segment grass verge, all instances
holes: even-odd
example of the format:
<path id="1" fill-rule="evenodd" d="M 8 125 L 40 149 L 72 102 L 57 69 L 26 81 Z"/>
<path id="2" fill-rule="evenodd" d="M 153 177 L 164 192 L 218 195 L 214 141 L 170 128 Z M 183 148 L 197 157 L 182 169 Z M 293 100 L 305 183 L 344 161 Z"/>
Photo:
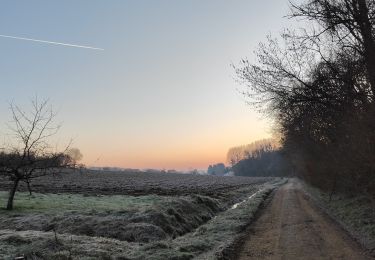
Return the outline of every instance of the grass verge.
<path id="1" fill-rule="evenodd" d="M 362 195 L 350 196 L 343 194 L 334 194 L 330 202 L 328 193 L 304 183 L 305 189 L 308 193 L 326 213 L 334 219 L 353 237 L 375 257 L 375 206 L 371 200 L 365 196 Z"/>

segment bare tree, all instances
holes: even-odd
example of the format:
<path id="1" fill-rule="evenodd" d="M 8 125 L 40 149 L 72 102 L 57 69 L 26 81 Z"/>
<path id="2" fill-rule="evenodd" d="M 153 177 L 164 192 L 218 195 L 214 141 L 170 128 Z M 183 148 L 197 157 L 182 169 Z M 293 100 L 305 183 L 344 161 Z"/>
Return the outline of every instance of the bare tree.
<path id="1" fill-rule="evenodd" d="M 66 151 L 65 155 L 66 154 L 72 159 L 74 163 L 76 163 L 82 160 L 83 156 L 81 152 L 78 148 L 70 148 Z M 85 166 L 82 164 L 77 164 L 74 166 L 80 167 L 80 168 Z"/>
<path id="2" fill-rule="evenodd" d="M 227 162 L 232 166 L 233 166 L 239 162 L 240 160 L 244 159 L 244 155 L 243 148 L 242 146 L 238 147 L 234 147 L 229 149 L 227 153 Z"/>
<path id="3" fill-rule="evenodd" d="M 31 111 L 26 112 L 18 106 L 11 103 L 10 108 L 13 120 L 10 129 L 13 135 L 9 145 L 0 153 L 0 176 L 4 177 L 11 181 L 12 185 L 9 191 L 9 195 L 7 205 L 7 210 L 13 210 L 13 205 L 14 197 L 20 182 L 25 182 L 27 185 L 31 194 L 30 180 L 49 174 L 55 174 L 64 169 L 75 166 L 75 162 L 70 155 L 65 152 L 68 150 L 69 145 L 62 151 L 56 151 L 56 148 L 52 147 L 50 143 L 50 137 L 54 136 L 59 129 L 59 125 L 54 124 L 55 115 L 47 100 L 39 101 L 37 97 L 31 102 L 32 106 Z"/>
<path id="4" fill-rule="evenodd" d="M 354 52 L 362 56 L 367 70 L 367 78 L 371 86 L 373 96 L 375 92 L 375 37 L 374 33 L 375 19 L 375 4 L 373 0 L 309 0 L 302 4 L 292 4 L 292 12 L 291 17 L 304 18 L 319 25 L 318 28 L 306 33 L 304 38 L 322 43 L 321 41 L 323 37 L 328 36 L 330 40 L 331 44 L 337 44 L 342 51 L 349 51 L 349 56 Z"/>

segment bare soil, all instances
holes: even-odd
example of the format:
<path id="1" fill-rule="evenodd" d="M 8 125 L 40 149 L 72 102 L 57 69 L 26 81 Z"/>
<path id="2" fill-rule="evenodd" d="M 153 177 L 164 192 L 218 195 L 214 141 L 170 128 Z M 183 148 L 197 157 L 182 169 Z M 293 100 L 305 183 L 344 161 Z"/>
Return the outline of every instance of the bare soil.
<path id="1" fill-rule="evenodd" d="M 269 204 L 264 208 L 256 222 L 250 227 L 248 232 L 244 238 L 243 245 L 239 248 L 238 259 L 242 260 L 249 259 L 357 259 L 374 259 L 367 255 L 365 250 L 319 208 L 315 205 L 304 192 L 300 184 L 295 180 L 290 180 L 289 182 L 277 190 Z"/>
<path id="2" fill-rule="evenodd" d="M 94 195 L 148 195 L 152 194 L 173 196 L 178 195 L 200 194 L 201 195 L 212 196 L 219 195 L 226 192 L 250 185 L 258 185 L 274 179 L 269 177 L 228 177 L 205 175 L 201 175 L 174 173 L 163 173 L 157 172 L 153 173 L 143 172 L 111 172 L 86 170 L 83 172 L 68 172 L 55 175 L 49 175 L 32 180 L 31 187 L 35 192 L 44 193 L 62 193 Z M 0 178 L 0 190 L 8 191 L 12 184 L 9 180 Z M 27 191 L 26 183 L 20 183 L 18 191 Z"/>

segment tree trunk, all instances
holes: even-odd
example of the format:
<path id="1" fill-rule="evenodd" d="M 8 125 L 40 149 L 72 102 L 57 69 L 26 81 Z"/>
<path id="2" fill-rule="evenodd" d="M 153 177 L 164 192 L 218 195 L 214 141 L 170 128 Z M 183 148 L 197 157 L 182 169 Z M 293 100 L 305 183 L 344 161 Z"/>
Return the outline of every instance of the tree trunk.
<path id="1" fill-rule="evenodd" d="M 32 191 L 31 187 L 30 182 L 28 179 L 26 182 L 27 183 L 27 187 L 29 192 L 29 195 L 32 196 Z"/>
<path id="2" fill-rule="evenodd" d="M 7 207 L 6 209 L 8 210 L 12 210 L 13 208 L 13 203 L 15 194 L 19 183 L 19 179 L 16 179 L 13 184 L 13 186 L 11 190 L 10 191 L 8 200 Z"/>
<path id="3" fill-rule="evenodd" d="M 336 190 L 337 180 L 337 172 L 334 176 L 334 178 L 331 190 L 329 196 L 329 204 L 332 200 L 332 198 Z"/>
<path id="4" fill-rule="evenodd" d="M 358 23 L 363 40 L 365 57 L 366 65 L 368 73 L 368 77 L 371 85 L 372 94 L 375 95 L 375 40 L 372 33 L 372 25 L 369 16 L 369 10 L 367 6 L 366 0 L 358 0 L 358 15 L 356 19 Z"/>

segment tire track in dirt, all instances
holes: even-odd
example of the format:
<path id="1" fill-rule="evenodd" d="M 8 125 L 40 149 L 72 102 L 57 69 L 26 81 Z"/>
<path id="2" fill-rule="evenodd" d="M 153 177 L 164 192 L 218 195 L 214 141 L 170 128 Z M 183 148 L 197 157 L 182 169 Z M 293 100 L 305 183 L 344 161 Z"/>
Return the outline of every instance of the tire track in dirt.
<path id="1" fill-rule="evenodd" d="M 243 245 L 239 249 L 238 260 L 255 259 L 353 259 L 357 260 L 364 259 L 373 259 L 366 255 L 364 250 L 345 232 L 332 220 L 311 202 L 302 190 L 301 185 L 295 180 L 291 180 L 277 191 L 268 205 L 264 208 L 262 213 L 256 222 L 251 226 L 247 235 L 245 236 Z"/>

